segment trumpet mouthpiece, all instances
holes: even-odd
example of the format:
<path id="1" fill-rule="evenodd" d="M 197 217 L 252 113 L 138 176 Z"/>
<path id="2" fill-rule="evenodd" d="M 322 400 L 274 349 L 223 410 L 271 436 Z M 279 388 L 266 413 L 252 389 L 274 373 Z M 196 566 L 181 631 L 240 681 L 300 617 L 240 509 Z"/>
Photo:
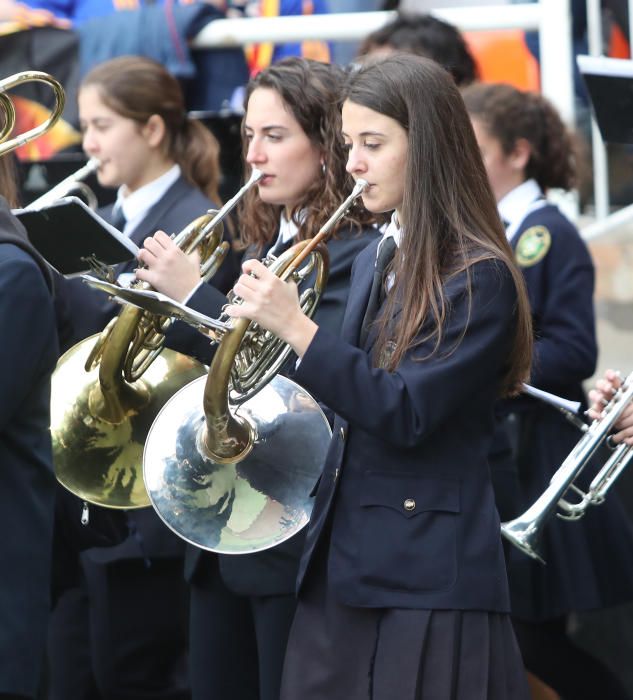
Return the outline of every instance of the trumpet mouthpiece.
<path id="1" fill-rule="evenodd" d="M 369 185 L 368 181 L 365 180 L 359 177 L 356 181 L 355 189 L 357 189 L 359 193 L 365 190 Z"/>

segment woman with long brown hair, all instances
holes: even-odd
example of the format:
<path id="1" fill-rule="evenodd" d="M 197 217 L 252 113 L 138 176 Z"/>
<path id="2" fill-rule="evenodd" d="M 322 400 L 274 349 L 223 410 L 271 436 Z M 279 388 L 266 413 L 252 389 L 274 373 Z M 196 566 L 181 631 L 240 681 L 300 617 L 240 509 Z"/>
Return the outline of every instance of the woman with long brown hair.
<path id="1" fill-rule="evenodd" d="M 278 255 L 297 241 L 313 237 L 352 188 L 352 179 L 346 172 L 338 103 L 344 75 L 339 67 L 291 57 L 260 72 L 247 86 L 242 130 L 247 171 L 257 167 L 265 176 L 246 197 L 239 221 L 239 243 L 247 258 L 259 258 L 269 253 Z M 256 554 L 235 556 L 209 554 L 191 547 L 187 556 L 187 576 L 191 583 L 190 658 L 194 700 L 229 698 L 236 700 L 278 700 L 283 658 L 296 604 L 294 593 L 297 570 L 304 539 L 301 533 L 274 549 Z M 328 246 L 330 264 L 328 282 L 315 318 L 333 333 L 339 332 L 349 291 L 350 271 L 356 255 L 380 235 L 371 224 L 375 217 L 358 205 L 342 220 Z M 180 300 L 189 298 L 188 305 L 212 315 L 217 311 L 216 297 L 203 285 L 192 294 L 200 279 L 196 263 L 178 251 L 166 235 L 159 234 L 147 241 L 140 257 L 147 267 L 136 274 L 163 292 Z"/>
<path id="2" fill-rule="evenodd" d="M 527 698 L 527 684 L 509 617 L 509 602 L 499 525 L 486 461 L 494 426 L 493 406 L 498 397 L 516 394 L 530 367 L 531 331 L 528 302 L 522 280 L 504 236 L 474 135 L 460 96 L 449 74 L 430 60 L 401 55 L 367 65 L 349 77 L 342 109 L 342 132 L 348 148 L 348 172 L 369 182 L 362 201 L 371 213 L 394 212 L 384 235 L 356 258 L 341 338 L 302 315 L 293 286 L 282 282 L 257 261 L 246 262 L 234 290 L 245 302 L 227 307 L 231 315 L 251 318 L 289 343 L 301 359 L 293 377 L 336 413 L 332 441 L 316 495 L 299 576 L 299 604 L 288 646 L 281 697 L 285 700 L 366 699 L 486 698 L 492 700 Z"/>

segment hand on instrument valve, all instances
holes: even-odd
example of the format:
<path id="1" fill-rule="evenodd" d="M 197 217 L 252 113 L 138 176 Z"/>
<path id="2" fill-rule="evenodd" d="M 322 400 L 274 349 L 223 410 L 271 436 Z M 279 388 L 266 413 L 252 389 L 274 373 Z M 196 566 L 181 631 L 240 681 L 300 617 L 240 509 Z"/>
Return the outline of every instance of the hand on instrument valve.
<path id="1" fill-rule="evenodd" d="M 197 250 L 187 255 L 164 231 L 158 231 L 151 237 L 146 238 L 144 242 L 144 248 L 140 250 L 137 259 L 147 267 L 136 269 L 137 278 L 150 284 L 153 288 L 179 302 L 184 303 L 200 282 L 200 258 Z"/>
<path id="2" fill-rule="evenodd" d="M 616 371 L 610 369 L 605 372 L 604 378 L 598 380 L 594 389 L 589 392 L 589 397 L 591 404 L 589 411 L 589 416 L 593 419 L 599 418 L 604 408 L 613 397 L 618 388 L 622 385 L 622 380 L 620 376 Z M 633 445 L 633 404 L 630 404 L 624 411 L 616 426 L 617 431 L 611 438 L 614 442 L 625 442 L 626 444 Z"/>
<path id="3" fill-rule="evenodd" d="M 297 288 L 293 282 L 285 283 L 258 260 L 247 260 L 242 267 L 243 273 L 239 278 L 234 287 L 235 294 L 244 300 L 242 304 L 231 304 L 226 307 L 226 312 L 233 317 L 243 317 L 253 320 L 289 344 L 300 358 L 302 357 L 317 331 L 317 325 L 303 313 L 299 304 Z"/>

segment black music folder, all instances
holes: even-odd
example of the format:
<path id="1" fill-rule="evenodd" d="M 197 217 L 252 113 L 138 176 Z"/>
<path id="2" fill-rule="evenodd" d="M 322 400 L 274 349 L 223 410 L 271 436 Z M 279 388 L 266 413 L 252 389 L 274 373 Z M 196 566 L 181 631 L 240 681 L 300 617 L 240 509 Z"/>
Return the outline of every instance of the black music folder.
<path id="1" fill-rule="evenodd" d="M 605 142 L 625 144 L 633 144 L 633 60 L 588 56 L 577 56 L 577 62 L 591 100 L 593 111 L 602 137 Z"/>
<path id="2" fill-rule="evenodd" d="M 68 276 L 86 272 L 94 267 L 90 261 L 109 266 L 128 261 L 134 258 L 138 252 L 138 247 L 127 237 L 93 211 L 79 198 L 70 196 L 59 200 L 38 210 L 20 209 L 12 211 L 25 227 L 31 243 L 51 266 L 63 275 Z"/>

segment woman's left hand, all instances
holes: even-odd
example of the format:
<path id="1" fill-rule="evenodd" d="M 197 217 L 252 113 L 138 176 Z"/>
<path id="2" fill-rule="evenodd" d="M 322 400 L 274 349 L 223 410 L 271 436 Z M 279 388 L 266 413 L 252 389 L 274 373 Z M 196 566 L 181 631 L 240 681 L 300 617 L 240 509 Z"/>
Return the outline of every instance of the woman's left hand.
<path id="1" fill-rule="evenodd" d="M 243 273 L 235 284 L 233 292 L 244 301 L 240 304 L 229 304 L 225 310 L 232 317 L 244 317 L 250 319 L 291 345 L 301 358 L 317 330 L 316 324 L 304 315 L 299 304 L 297 286 L 292 282 L 284 282 L 258 260 L 247 260 L 242 267 Z"/>

